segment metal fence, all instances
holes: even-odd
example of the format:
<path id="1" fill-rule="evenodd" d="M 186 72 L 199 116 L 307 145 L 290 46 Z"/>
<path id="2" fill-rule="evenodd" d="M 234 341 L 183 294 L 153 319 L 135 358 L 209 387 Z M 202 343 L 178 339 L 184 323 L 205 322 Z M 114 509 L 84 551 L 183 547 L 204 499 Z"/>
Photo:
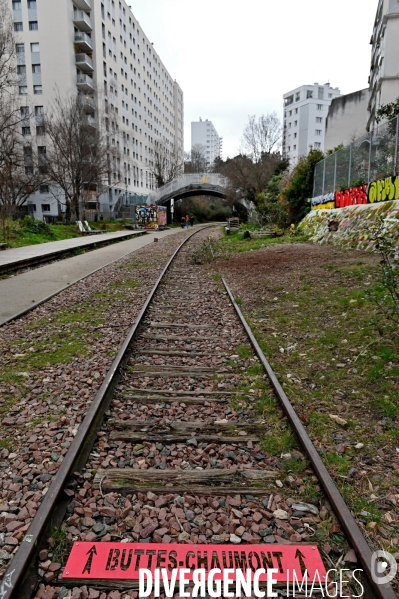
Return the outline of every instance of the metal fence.
<path id="1" fill-rule="evenodd" d="M 390 176 L 395 176 L 399 173 L 398 154 L 399 132 L 399 115 L 390 121 L 378 126 L 371 132 L 353 140 L 351 144 L 328 156 L 317 164 L 315 169 L 313 197 L 320 196 L 334 191 L 346 189 Z"/>

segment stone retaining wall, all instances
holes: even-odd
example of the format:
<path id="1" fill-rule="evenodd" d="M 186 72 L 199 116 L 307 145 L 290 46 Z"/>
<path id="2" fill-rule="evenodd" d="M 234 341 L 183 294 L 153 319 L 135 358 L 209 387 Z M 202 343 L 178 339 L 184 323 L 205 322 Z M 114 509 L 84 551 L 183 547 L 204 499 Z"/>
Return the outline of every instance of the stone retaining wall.
<path id="1" fill-rule="evenodd" d="M 375 243 L 372 238 L 371 226 L 376 223 L 379 215 L 383 215 L 386 231 L 393 240 L 399 253 L 399 199 L 378 204 L 368 204 L 349 206 L 339 209 L 327 210 L 323 209 L 317 210 L 313 209 L 301 222 L 298 226 L 298 231 L 309 236 L 309 241 L 321 244 L 329 244 L 353 249 L 373 251 Z M 329 222 L 331 227 L 331 221 L 335 221 L 336 231 L 329 231 Z"/>

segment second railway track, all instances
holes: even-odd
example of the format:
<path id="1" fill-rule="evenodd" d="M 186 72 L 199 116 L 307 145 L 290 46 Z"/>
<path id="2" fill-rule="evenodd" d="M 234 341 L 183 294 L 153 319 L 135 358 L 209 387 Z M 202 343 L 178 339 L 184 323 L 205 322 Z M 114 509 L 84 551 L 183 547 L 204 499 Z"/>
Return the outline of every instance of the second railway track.
<path id="1" fill-rule="evenodd" d="M 175 544 L 231 544 L 232 548 L 252 544 L 317 544 L 318 532 L 326 521 L 338 531 L 342 530 L 335 559 L 324 554 L 327 569 L 334 566 L 341 551 L 355 548 L 364 573 L 365 596 L 389 599 L 396 596 L 388 585 L 373 585 L 370 575 L 370 551 L 361 533 L 300 424 L 259 348 L 237 312 L 233 298 L 205 268 L 192 264 L 192 248 L 201 244 L 209 232 L 200 231 L 176 253 L 149 298 L 96 397 L 3 580 L 0 597 L 24 599 L 55 599 L 60 597 L 113 599 L 137 597 L 138 586 L 130 580 L 112 581 L 63 578 L 67 554 L 73 541 Z M 265 439 L 288 432 L 290 423 L 298 434 L 301 451 L 293 450 L 288 458 L 267 453 Z M 284 471 L 284 458 L 305 464 L 301 471 L 310 480 L 320 485 L 317 506 L 310 502 L 302 480 L 292 471 Z M 271 429 L 262 415 L 265 402 L 274 407 L 279 422 Z"/>

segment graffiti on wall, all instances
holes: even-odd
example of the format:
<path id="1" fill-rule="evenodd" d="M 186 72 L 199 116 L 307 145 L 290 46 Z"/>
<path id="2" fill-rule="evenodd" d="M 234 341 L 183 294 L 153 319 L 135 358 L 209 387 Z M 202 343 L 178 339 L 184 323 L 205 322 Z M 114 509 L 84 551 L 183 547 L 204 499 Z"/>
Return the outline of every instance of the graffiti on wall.
<path id="1" fill-rule="evenodd" d="M 368 201 L 371 203 L 386 201 L 391 200 L 399 200 L 399 176 L 395 177 L 388 177 L 385 179 L 378 180 L 370 183 L 368 191 Z"/>
<path id="2" fill-rule="evenodd" d="M 347 206 L 350 206 L 368 203 L 367 194 L 367 184 L 366 184 L 350 188 L 343 191 L 337 191 L 335 194 L 335 208 L 343 208 Z"/>
<path id="3" fill-rule="evenodd" d="M 335 207 L 335 195 L 332 191 L 332 193 L 325 194 L 312 199 L 312 209 L 314 210 L 327 209 L 334 209 Z"/>
<path id="4" fill-rule="evenodd" d="M 365 184 L 347 189 L 343 191 L 338 191 L 313 198 L 311 202 L 313 210 L 341 208 L 362 204 L 375 203 L 393 200 L 399 200 L 399 176 L 393 176 L 371 182 L 369 185 Z"/>
<path id="5" fill-rule="evenodd" d="M 158 225 L 158 216 L 157 205 L 151 206 L 136 206 L 135 210 L 136 216 L 136 222 L 140 227 L 152 229 L 156 229 Z"/>

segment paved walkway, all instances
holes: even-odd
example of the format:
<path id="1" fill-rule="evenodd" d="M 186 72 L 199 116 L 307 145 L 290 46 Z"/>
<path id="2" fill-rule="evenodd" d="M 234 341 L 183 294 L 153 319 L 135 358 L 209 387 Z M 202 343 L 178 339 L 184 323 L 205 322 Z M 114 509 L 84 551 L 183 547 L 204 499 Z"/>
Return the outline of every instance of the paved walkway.
<path id="1" fill-rule="evenodd" d="M 181 232 L 181 228 L 169 230 L 141 236 L 101 248 L 94 251 L 55 262 L 16 276 L 0 280 L 0 325 L 27 310 L 41 303 L 83 277 L 149 244 L 154 243 L 154 237 L 161 238 Z"/>
<path id="2" fill-rule="evenodd" d="M 79 247 L 84 247 L 96 244 L 107 244 L 114 240 L 133 237 L 142 235 L 142 231 L 130 231 L 129 230 L 102 234 L 90 235 L 58 241 L 32 245 L 18 248 L 13 248 L 0 251 L 0 271 L 11 270 L 11 266 L 15 264 L 15 268 L 22 268 L 35 261 L 40 262 L 40 259 L 49 259 L 56 255 L 71 251 Z"/>

